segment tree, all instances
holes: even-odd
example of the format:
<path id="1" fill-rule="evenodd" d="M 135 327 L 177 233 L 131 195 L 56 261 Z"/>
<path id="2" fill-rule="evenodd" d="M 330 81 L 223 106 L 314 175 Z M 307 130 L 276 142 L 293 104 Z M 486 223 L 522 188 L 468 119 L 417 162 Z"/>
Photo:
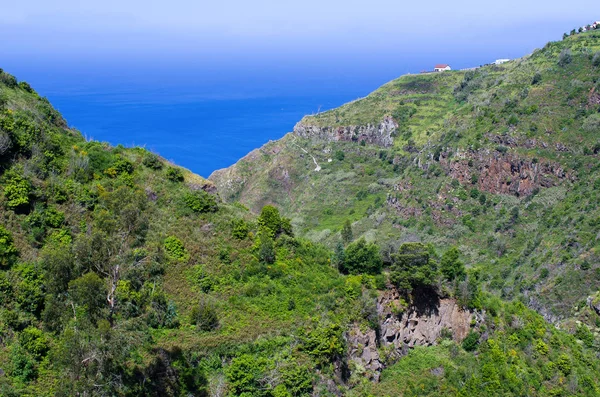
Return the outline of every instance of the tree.
<path id="1" fill-rule="evenodd" d="M 344 247 L 341 241 L 339 241 L 336 246 L 333 254 L 332 261 L 333 265 L 340 271 L 343 271 L 344 267 L 345 258 L 345 254 Z"/>
<path id="2" fill-rule="evenodd" d="M 293 233 L 291 224 L 291 220 L 288 218 L 281 217 L 279 210 L 275 206 L 267 205 L 262 208 L 261 213 L 258 219 L 259 226 L 265 229 L 272 235 L 270 236 L 276 237 L 282 234 L 286 234 L 293 237 Z"/>
<path id="3" fill-rule="evenodd" d="M 348 245 L 344 253 L 345 256 L 341 270 L 345 273 L 354 274 L 364 273 L 373 274 L 380 274 L 383 263 L 378 246 L 372 243 L 367 243 L 365 239 L 361 237 L 361 239 Z"/>
<path id="4" fill-rule="evenodd" d="M 465 275 L 465 268 L 463 263 L 459 260 L 460 252 L 456 247 L 452 247 L 444 253 L 441 259 L 440 264 L 440 270 L 444 277 L 450 281 L 452 281 L 457 278 L 459 279 L 463 279 Z"/>
<path id="5" fill-rule="evenodd" d="M 90 319 L 95 322 L 100 318 L 103 310 L 106 306 L 106 286 L 104 281 L 94 272 L 90 272 L 74 280 L 69 283 L 69 295 L 75 304 L 86 309 Z"/>
<path id="6" fill-rule="evenodd" d="M 353 234 L 351 224 L 349 220 L 346 220 L 344 224 L 341 232 L 342 240 L 343 240 L 345 244 L 349 244 L 353 239 Z"/>
<path id="7" fill-rule="evenodd" d="M 269 264 L 273 264 L 276 259 L 276 254 L 273 240 L 268 231 L 263 229 L 264 230 L 259 231 L 259 260 L 264 263 Z"/>
<path id="8" fill-rule="evenodd" d="M 399 288 L 410 291 L 417 288 L 430 287 L 436 283 L 437 267 L 431 256 L 431 248 L 423 243 L 410 242 L 402 244 L 397 252 L 393 257 L 393 263 L 391 267 L 390 280 Z"/>

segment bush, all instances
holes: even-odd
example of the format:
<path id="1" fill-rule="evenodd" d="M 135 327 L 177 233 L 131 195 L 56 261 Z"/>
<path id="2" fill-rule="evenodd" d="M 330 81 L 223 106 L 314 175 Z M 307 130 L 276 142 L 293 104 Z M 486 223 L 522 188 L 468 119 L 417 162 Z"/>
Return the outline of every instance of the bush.
<path id="1" fill-rule="evenodd" d="M 13 243 L 12 235 L 4 226 L 0 225 L 0 266 L 9 266 L 13 264 L 16 259 L 18 252 L 16 248 Z"/>
<path id="2" fill-rule="evenodd" d="M 463 349 L 469 352 L 474 351 L 477 347 L 479 343 L 479 339 L 480 335 L 476 332 L 475 331 L 471 331 L 465 339 L 463 340 L 462 345 Z"/>
<path id="3" fill-rule="evenodd" d="M 600 52 L 596 52 L 593 57 L 592 60 L 592 65 L 596 67 L 599 67 L 600 65 Z"/>
<path id="4" fill-rule="evenodd" d="M 164 248 L 168 255 L 174 259 L 183 260 L 187 258 L 187 253 L 183 244 L 176 236 L 170 236 L 165 239 L 164 244 Z"/>
<path id="5" fill-rule="evenodd" d="M 531 85 L 536 85 L 540 83 L 542 81 L 542 77 L 541 73 L 537 72 L 533 76 Z"/>
<path id="6" fill-rule="evenodd" d="M 234 220 L 233 222 L 233 226 L 232 233 L 233 237 L 237 239 L 242 240 L 246 239 L 248 237 L 249 229 L 247 222 L 243 219 L 238 219 L 240 220 Z"/>
<path id="7" fill-rule="evenodd" d="M 166 171 L 166 178 L 173 182 L 182 182 L 184 179 L 183 173 L 182 173 L 181 169 L 169 166 Z"/>
<path id="8" fill-rule="evenodd" d="M 184 201 L 187 207 L 196 213 L 201 213 L 216 212 L 218 209 L 216 198 L 212 195 L 202 190 L 198 190 L 189 193 L 184 196 Z"/>
<path id="9" fill-rule="evenodd" d="M 143 159 L 142 164 L 143 162 L 143 165 L 151 169 L 156 170 L 162 169 L 163 165 L 158 156 L 152 153 L 148 153 Z"/>
<path id="10" fill-rule="evenodd" d="M 583 123 L 583 130 L 589 133 L 600 133 L 600 114 L 592 114 L 585 119 Z"/>
<path id="11" fill-rule="evenodd" d="M 202 301 L 196 306 L 192 310 L 190 315 L 192 324 L 196 325 L 199 330 L 206 331 L 211 331 L 219 327 L 219 323 L 218 316 L 216 311 L 213 305 L 209 304 L 208 302 Z"/>
<path id="12" fill-rule="evenodd" d="M 44 356 L 48 352 L 49 348 L 48 340 L 45 336 L 42 331 L 37 328 L 33 327 L 28 327 L 21 332 L 19 336 L 19 342 L 22 347 L 33 356 L 38 359 Z"/>
<path id="13" fill-rule="evenodd" d="M 365 239 L 361 237 L 361 239 L 348 245 L 344 252 L 344 257 L 341 268 L 339 270 L 344 273 L 355 274 L 363 273 L 374 274 L 380 273 L 383 265 L 382 259 L 379 251 L 379 247 L 372 243 L 367 243 Z"/>
<path id="14" fill-rule="evenodd" d="M 342 151 L 341 150 L 337 150 L 334 155 L 335 159 L 339 161 L 343 161 L 345 158 L 345 153 Z"/>
<path id="15" fill-rule="evenodd" d="M 13 210 L 25 207 L 25 206 L 29 205 L 32 188 L 30 181 L 23 176 L 19 170 L 12 169 L 6 172 L 5 177 L 4 194 L 7 200 L 6 204 L 8 208 Z"/>
<path id="16" fill-rule="evenodd" d="M 273 240 L 268 231 L 263 229 L 259 233 L 259 260 L 264 263 L 269 264 L 273 264 L 276 259 L 276 254 Z"/>
<path id="17" fill-rule="evenodd" d="M 562 67 L 564 67 L 572 62 L 572 54 L 570 49 L 563 49 L 559 55 L 558 65 Z"/>

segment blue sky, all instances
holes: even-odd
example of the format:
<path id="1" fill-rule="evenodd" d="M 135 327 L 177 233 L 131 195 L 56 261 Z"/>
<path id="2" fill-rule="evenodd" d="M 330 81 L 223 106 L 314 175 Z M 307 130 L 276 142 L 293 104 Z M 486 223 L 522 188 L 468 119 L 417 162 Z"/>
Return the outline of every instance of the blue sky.
<path id="1" fill-rule="evenodd" d="M 3 40 L 0 56 L 55 56 L 104 57 L 112 55 L 130 58 L 165 53 L 181 56 L 206 56 L 224 59 L 234 56 L 276 57 L 294 59 L 299 56 L 330 54 L 342 55 L 365 54 L 383 54 L 387 51 L 421 52 L 447 48 L 456 50 L 466 47 L 475 49 L 488 46 L 503 46 L 507 43 L 529 43 L 534 40 L 559 38 L 561 33 L 574 25 L 600 18 L 600 10 L 595 1 L 539 1 L 507 0 L 492 2 L 469 0 L 407 2 L 396 0 L 337 0 L 333 1 L 321 0 L 286 1 L 278 0 L 226 0 L 216 1 L 170 0 L 116 0 L 94 1 L 68 0 L 31 0 L 11 1 L 3 0 L 0 15 L 0 33 Z"/>

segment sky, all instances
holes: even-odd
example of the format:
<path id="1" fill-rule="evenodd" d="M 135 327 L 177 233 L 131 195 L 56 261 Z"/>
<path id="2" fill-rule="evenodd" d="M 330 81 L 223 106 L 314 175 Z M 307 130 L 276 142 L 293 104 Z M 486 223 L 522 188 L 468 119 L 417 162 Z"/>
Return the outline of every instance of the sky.
<path id="1" fill-rule="evenodd" d="M 329 53 L 352 59 L 358 54 L 375 56 L 389 52 L 404 52 L 408 55 L 425 51 L 429 48 L 457 50 L 466 47 L 475 49 L 502 45 L 507 42 L 529 41 L 521 35 L 526 32 L 534 38 L 552 36 L 558 39 L 564 30 L 600 18 L 600 10 L 596 1 L 514 0 L 484 2 L 477 0 L 429 1 L 369 0 L 304 0 L 300 1 L 264 0 L 223 0 L 219 1 L 193 0 L 106 0 L 102 1 L 60 0 L 0 0 L 0 35 L 3 39 L 0 56 L 51 58 L 70 56 L 91 60 L 113 56 L 129 58 L 153 56 L 158 53 L 184 58 L 196 59 L 199 55 L 224 62 L 240 58 L 256 60 L 278 58 L 294 61 L 307 57 L 313 60 Z"/>

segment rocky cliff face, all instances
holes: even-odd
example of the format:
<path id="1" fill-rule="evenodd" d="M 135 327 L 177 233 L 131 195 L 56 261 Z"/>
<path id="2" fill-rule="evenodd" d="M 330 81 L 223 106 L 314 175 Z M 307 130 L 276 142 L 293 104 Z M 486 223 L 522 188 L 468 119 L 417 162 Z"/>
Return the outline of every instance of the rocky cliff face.
<path id="1" fill-rule="evenodd" d="M 355 370 L 359 370 L 371 380 L 378 381 L 384 365 L 384 359 L 380 355 L 378 348 L 383 346 L 389 353 L 389 359 L 394 360 L 406 355 L 410 348 L 417 346 L 428 346 L 437 344 L 441 338 L 450 334 L 453 340 L 459 343 L 467 337 L 473 321 L 477 324 L 484 320 L 481 315 L 463 310 L 454 299 L 439 299 L 435 296 L 422 297 L 399 316 L 396 309 L 401 307 L 401 298 L 399 292 L 394 289 L 390 289 L 380 294 L 377 300 L 377 309 L 379 321 L 379 333 L 371 329 L 362 329 L 355 324 L 347 334 L 349 360 L 354 363 Z"/>
<path id="2" fill-rule="evenodd" d="M 357 142 L 364 141 L 369 144 L 385 147 L 389 147 L 393 145 L 393 135 L 398 127 L 397 123 L 389 116 L 383 119 L 380 123 L 376 125 L 372 124 L 362 125 L 331 127 L 332 126 L 319 126 L 311 125 L 301 120 L 294 128 L 294 134 L 304 138 L 322 140 L 327 142 L 338 141 L 352 141 Z"/>
<path id="3" fill-rule="evenodd" d="M 400 296 L 397 290 L 388 290 L 379 297 L 377 306 L 380 318 L 381 335 L 380 337 L 382 345 L 392 345 L 400 352 L 406 347 L 435 345 L 441 337 L 443 332 L 448 332 L 456 342 L 461 342 L 469 333 L 473 313 L 461 309 L 454 299 L 440 299 L 434 298 L 430 301 L 412 305 L 399 316 L 395 315 L 395 308 L 399 303 Z"/>
<path id="4" fill-rule="evenodd" d="M 474 184 L 480 190 L 496 194 L 511 194 L 519 196 L 527 196 L 532 194 L 536 188 L 556 186 L 562 179 L 573 179 L 573 175 L 569 173 L 559 165 L 545 161 L 539 162 L 509 154 L 504 154 L 494 151 L 480 151 L 476 153 L 470 153 L 457 158 L 440 157 L 440 165 L 448 171 L 450 176 L 465 184 Z"/>

